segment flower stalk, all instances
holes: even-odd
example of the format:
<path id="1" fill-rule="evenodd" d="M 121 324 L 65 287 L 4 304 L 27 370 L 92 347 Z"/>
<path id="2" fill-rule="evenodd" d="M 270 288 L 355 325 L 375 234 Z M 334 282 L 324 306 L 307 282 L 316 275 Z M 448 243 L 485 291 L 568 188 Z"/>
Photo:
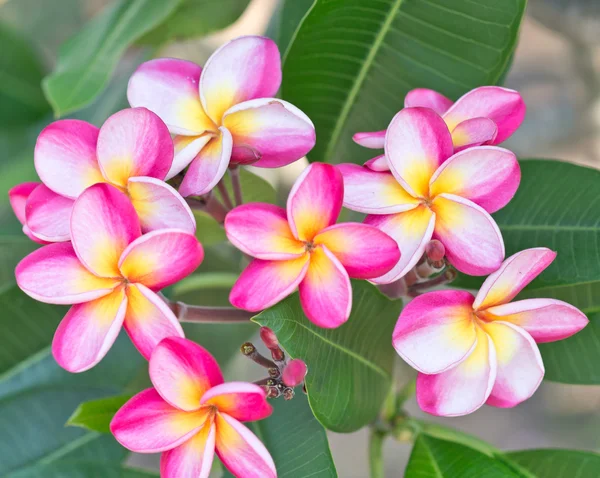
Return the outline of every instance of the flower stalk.
<path id="1" fill-rule="evenodd" d="M 231 176 L 231 180 L 234 193 L 235 200 L 236 206 L 242 205 L 243 201 L 242 191 L 240 177 L 240 171 L 239 167 L 235 166 L 234 167 L 230 167 L 229 171 Z"/>
<path id="2" fill-rule="evenodd" d="M 221 307 L 205 306 L 189 305 L 179 301 L 173 301 L 161 294 L 162 298 L 180 322 L 187 323 L 243 323 L 247 322 L 253 317 L 253 313 L 242 310 L 229 307 Z"/>

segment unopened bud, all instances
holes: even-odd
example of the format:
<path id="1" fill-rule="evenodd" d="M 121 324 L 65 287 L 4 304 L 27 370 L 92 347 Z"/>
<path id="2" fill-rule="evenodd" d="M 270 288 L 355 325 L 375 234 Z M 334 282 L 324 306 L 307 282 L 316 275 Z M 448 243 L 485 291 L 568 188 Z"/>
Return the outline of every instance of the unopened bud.
<path id="1" fill-rule="evenodd" d="M 278 347 L 277 348 L 271 349 L 271 355 L 274 361 L 279 361 L 279 362 L 284 360 L 285 359 L 285 355 L 283 351 Z"/>
<path id="2" fill-rule="evenodd" d="M 425 252 L 428 259 L 433 263 L 438 263 L 444 259 L 445 253 L 445 248 L 443 244 L 438 240 L 432 240 L 426 245 Z"/>
<path id="3" fill-rule="evenodd" d="M 273 349 L 278 348 L 279 344 L 278 340 L 274 332 L 270 328 L 266 327 L 260 327 L 260 337 L 263 342 L 268 349 Z"/>
<path id="4" fill-rule="evenodd" d="M 304 380 L 307 373 L 307 366 L 303 360 L 299 359 L 292 359 L 286 366 L 283 371 L 282 375 L 282 379 L 285 384 L 290 387 L 294 387 L 301 384 Z"/>

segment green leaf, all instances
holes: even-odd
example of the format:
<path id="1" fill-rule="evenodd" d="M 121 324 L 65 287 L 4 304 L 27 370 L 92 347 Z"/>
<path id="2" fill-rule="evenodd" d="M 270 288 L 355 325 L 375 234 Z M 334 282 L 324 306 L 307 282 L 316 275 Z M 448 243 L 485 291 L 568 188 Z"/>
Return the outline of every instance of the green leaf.
<path id="1" fill-rule="evenodd" d="M 0 291 L 3 291 L 15 284 L 15 278 L 14 271 L 16 266 L 20 260 L 39 246 L 23 234 L 20 236 L 6 236 L 0 235 Z M 0 318 L 0 323 L 3 321 Z"/>
<path id="2" fill-rule="evenodd" d="M 216 221 L 213 217 L 203 211 L 193 210 L 193 212 L 196 222 L 196 236 L 203 246 L 214 245 L 226 241 L 227 239 L 223 226 Z"/>
<path id="3" fill-rule="evenodd" d="M 322 426 L 315 418 L 309 406 L 307 398 L 298 388 L 296 395 L 291 401 L 286 401 L 281 398 L 270 402 L 273 406 L 274 412 L 269 418 L 254 423 L 252 428 L 268 449 L 276 465 L 279 478 L 309 477 L 314 478 L 338 477 L 329 447 L 326 433 Z"/>
<path id="4" fill-rule="evenodd" d="M 17 33 L 4 24 L 0 23 L 0 70 L 0 128 L 13 128 L 34 123 L 50 111 L 49 105 L 44 96 L 40 84 L 45 73 L 36 53 L 29 43 Z"/>
<path id="5" fill-rule="evenodd" d="M 133 395 L 127 394 L 84 402 L 80 404 L 72 415 L 67 419 L 66 425 L 75 426 L 102 433 L 110 433 L 110 422 L 116 413 Z"/>
<path id="6" fill-rule="evenodd" d="M 159 478 L 159 474 L 151 471 L 130 468 L 116 464 L 102 463 L 91 461 L 70 460 L 44 465 L 39 465 L 26 468 L 18 472 L 9 474 L 6 478 L 88 478 L 92 477 L 105 478 L 110 478 L 114 477 L 123 478 Z"/>
<path id="7" fill-rule="evenodd" d="M 328 429 L 339 432 L 353 432 L 375 420 L 389 390 L 395 352 L 392 347 L 390 338 L 402 306 L 401 301 L 391 301 L 385 297 L 372 285 L 364 281 L 352 281 L 353 293 L 353 307 L 349 320 L 338 329 L 323 329 L 313 324 L 305 317 L 297 293 L 264 311 L 252 320 L 263 326 L 268 326 L 275 332 L 281 344 L 292 358 L 302 358 L 309 365 L 306 381 L 310 405 L 317 419 Z"/>
<path id="8" fill-rule="evenodd" d="M 512 467 L 504 460 L 489 456 L 481 452 L 458 443 L 440 439 L 424 434 L 420 434 L 415 442 L 405 473 L 406 478 L 478 478 L 482 477 L 489 478 L 523 478 L 527 476 Z"/>
<path id="9" fill-rule="evenodd" d="M 308 13 L 316 4 L 318 0 L 283 0 L 278 4 L 277 9 L 270 23 L 266 34 L 277 43 L 282 56 L 283 63 L 285 63 L 290 47 L 300 28 L 304 19 Z"/>
<path id="10" fill-rule="evenodd" d="M 373 155 L 370 151 L 353 144 L 351 137 L 356 132 L 384 129 L 403 106 L 404 97 L 409 90 L 419 87 L 432 88 L 454 99 L 477 86 L 495 84 L 501 80 L 516 45 L 519 28 L 527 0 L 479 0 L 447 0 L 440 2 L 424 0 L 317 0 L 298 28 L 285 61 L 283 72 L 282 96 L 303 110 L 315 123 L 318 141 L 309 156 L 310 161 L 349 162 L 361 163 Z"/>
<path id="11" fill-rule="evenodd" d="M 178 6 L 179 0 L 164 1 L 144 0 L 120 0 L 90 21 L 81 31 L 62 46 L 56 70 L 43 81 L 44 91 L 58 117 L 81 108 L 89 103 L 103 90 L 123 53 L 136 40 L 166 19 Z"/>
<path id="12" fill-rule="evenodd" d="M 181 4 L 165 21 L 142 37 L 138 43 L 159 46 L 173 40 L 182 40 L 206 35 L 211 32 L 225 28 L 239 18 L 249 4 L 249 0 L 184 0 Z"/>
<path id="13" fill-rule="evenodd" d="M 512 452 L 507 453 L 508 458 L 541 478 L 547 477 L 558 478 L 597 478 L 600 474 L 600 455 L 593 452 L 572 450 L 550 449 L 540 449 Z"/>
<path id="14" fill-rule="evenodd" d="M 244 203 L 257 202 L 272 203 L 276 203 L 276 193 L 274 188 L 268 181 L 244 168 L 239 168 L 241 188 Z M 234 197 L 233 188 L 231 182 L 231 175 L 227 174 L 222 180 L 225 184 L 231 200 L 234 201 Z M 218 189 L 213 189 L 214 194 L 222 201 L 222 195 Z"/>

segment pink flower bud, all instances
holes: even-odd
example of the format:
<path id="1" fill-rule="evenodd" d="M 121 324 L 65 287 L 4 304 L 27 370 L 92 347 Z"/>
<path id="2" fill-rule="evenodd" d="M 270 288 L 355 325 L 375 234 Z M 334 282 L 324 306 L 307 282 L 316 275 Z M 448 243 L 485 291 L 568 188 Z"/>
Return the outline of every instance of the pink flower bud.
<path id="1" fill-rule="evenodd" d="M 277 338 L 274 332 L 270 328 L 266 327 L 260 327 L 260 337 L 263 342 L 268 349 L 273 349 L 278 348 L 279 343 Z"/>
<path id="2" fill-rule="evenodd" d="M 307 366 L 303 360 L 299 359 L 292 359 L 286 366 L 283 371 L 282 379 L 285 384 L 290 387 L 294 387 L 302 383 L 307 373 Z"/>
<path id="3" fill-rule="evenodd" d="M 428 243 L 426 247 L 425 252 L 428 258 L 433 262 L 437 262 L 442 261 L 445 255 L 445 247 L 439 240 L 433 240 Z"/>

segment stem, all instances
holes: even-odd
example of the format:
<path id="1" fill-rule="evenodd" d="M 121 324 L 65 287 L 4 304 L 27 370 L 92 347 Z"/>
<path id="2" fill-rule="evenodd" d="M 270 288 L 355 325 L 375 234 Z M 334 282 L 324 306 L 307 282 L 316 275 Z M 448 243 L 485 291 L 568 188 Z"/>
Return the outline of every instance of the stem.
<path id="1" fill-rule="evenodd" d="M 443 285 L 453 281 L 457 275 L 456 270 L 449 268 L 444 271 L 438 276 L 428 280 L 416 283 L 408 288 L 408 295 L 411 297 L 415 297 L 423 292 L 427 289 L 437 286 Z"/>
<path id="2" fill-rule="evenodd" d="M 371 478 L 385 478 L 383 456 L 383 444 L 386 435 L 382 432 L 375 429 L 371 429 L 369 441 L 369 458 L 370 474 Z"/>
<path id="3" fill-rule="evenodd" d="M 234 208 L 231 198 L 227 189 L 223 181 L 220 181 L 217 186 L 222 197 L 225 207 L 230 210 Z"/>
<path id="4" fill-rule="evenodd" d="M 228 212 L 229 212 L 212 192 L 210 192 L 201 199 L 187 197 L 185 200 L 191 209 L 205 212 L 213 217 L 217 222 L 221 224 L 223 223 Z"/>
<path id="5" fill-rule="evenodd" d="M 241 185 L 240 178 L 240 170 L 237 166 L 229 169 L 230 172 L 232 185 L 234 193 L 236 205 L 237 206 L 241 205 L 243 202 Z"/>
<path id="6" fill-rule="evenodd" d="M 227 307 L 214 307 L 190 305 L 177 301 L 172 301 L 161 294 L 162 298 L 176 316 L 180 322 L 195 323 L 246 323 L 253 317 L 253 313 L 238 309 Z"/>

